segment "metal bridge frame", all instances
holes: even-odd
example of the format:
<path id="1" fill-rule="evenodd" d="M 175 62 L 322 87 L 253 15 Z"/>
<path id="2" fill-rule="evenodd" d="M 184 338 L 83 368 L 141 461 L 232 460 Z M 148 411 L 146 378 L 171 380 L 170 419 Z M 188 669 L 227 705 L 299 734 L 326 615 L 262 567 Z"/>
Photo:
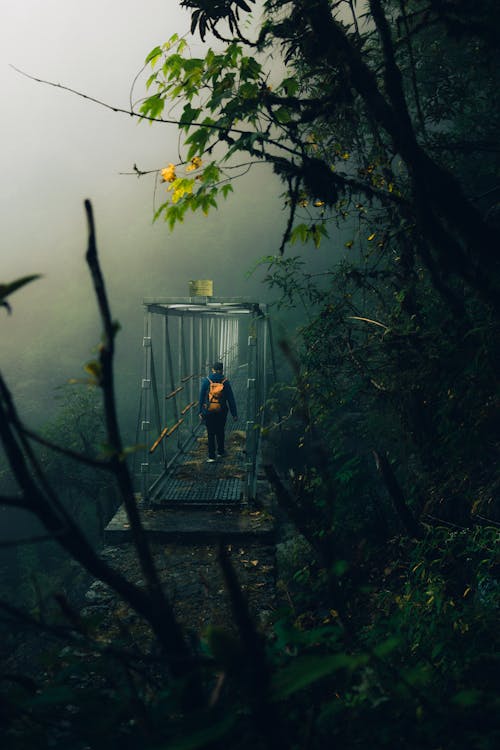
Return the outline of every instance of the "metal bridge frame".
<path id="1" fill-rule="evenodd" d="M 242 369 L 246 369 L 246 436 L 244 501 L 254 500 L 256 494 L 257 460 L 260 432 L 263 421 L 267 390 L 269 359 L 275 376 L 274 355 L 270 322 L 265 305 L 241 298 L 185 297 L 144 299 L 143 372 L 139 413 L 137 442 L 145 444 L 143 460 L 140 465 L 142 497 L 146 502 L 161 497 L 161 486 L 171 467 L 194 441 L 200 428 L 197 408 L 201 378 L 207 375 L 214 361 L 223 361 L 226 376 L 234 383 L 243 377 Z M 243 414 L 241 400 L 238 407 Z"/>

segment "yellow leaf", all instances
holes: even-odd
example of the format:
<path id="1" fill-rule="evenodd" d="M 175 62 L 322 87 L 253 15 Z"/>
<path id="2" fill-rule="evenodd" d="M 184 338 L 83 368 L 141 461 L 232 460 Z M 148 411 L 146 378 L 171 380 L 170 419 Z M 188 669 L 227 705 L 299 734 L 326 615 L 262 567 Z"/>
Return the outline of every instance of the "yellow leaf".
<path id="1" fill-rule="evenodd" d="M 101 374 L 101 367 L 99 362 L 95 361 L 89 361 L 84 367 L 85 372 L 89 374 L 98 379 Z"/>
<path id="2" fill-rule="evenodd" d="M 167 167 L 161 170 L 161 175 L 164 182 L 172 182 L 176 179 L 175 166 L 172 162 Z"/>
<path id="3" fill-rule="evenodd" d="M 349 241 L 345 243 L 345 247 L 349 249 L 353 247 L 353 243 L 354 244 L 352 240 Z"/>
<path id="4" fill-rule="evenodd" d="M 202 159 L 198 156 L 194 156 L 191 160 L 190 164 L 186 167 L 186 171 L 189 172 L 193 171 L 201 167 L 202 163 Z"/>
<path id="5" fill-rule="evenodd" d="M 169 186 L 168 191 L 173 191 L 172 196 L 172 203 L 176 203 L 187 194 L 192 194 L 193 188 L 194 180 L 185 178 L 185 179 L 180 178 L 173 181 Z"/>
<path id="6" fill-rule="evenodd" d="M 467 597 L 467 596 L 470 592 L 471 591 L 471 587 L 467 586 L 463 594 L 463 598 Z"/>
<path id="7" fill-rule="evenodd" d="M 372 233 L 367 239 L 368 241 L 372 241 L 375 238 L 376 234 L 377 233 Z"/>

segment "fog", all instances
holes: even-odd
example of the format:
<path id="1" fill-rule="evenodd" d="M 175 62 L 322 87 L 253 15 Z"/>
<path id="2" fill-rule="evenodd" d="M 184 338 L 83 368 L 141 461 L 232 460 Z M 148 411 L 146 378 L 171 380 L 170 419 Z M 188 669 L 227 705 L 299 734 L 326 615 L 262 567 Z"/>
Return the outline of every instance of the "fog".
<path id="1" fill-rule="evenodd" d="M 131 408 L 136 396 L 129 391 L 139 382 L 142 327 L 141 298 L 159 295 L 185 296 L 189 278 L 213 278 L 216 296 L 250 295 L 260 300 L 269 298 L 269 291 L 261 284 L 262 272 L 247 279 L 247 272 L 262 254 L 276 254 L 286 219 L 280 197 L 283 188 L 267 167 L 260 164 L 236 186 L 236 194 L 207 217 L 192 214 L 172 234 L 162 221 L 153 224 L 154 177 L 123 176 L 136 163 L 141 170 L 155 169 L 178 160 L 178 134 L 174 125 L 150 125 L 111 111 L 65 91 L 29 80 L 11 68 L 11 64 L 38 78 L 60 83 L 116 106 L 127 108 L 131 85 L 148 52 L 175 32 L 184 33 L 189 28 L 189 14 L 167 0 L 109 2 L 65 0 L 25 1 L 1 0 L 0 39 L 1 56 L 3 169 L 2 198 L 1 282 L 8 282 L 25 274 L 40 273 L 44 277 L 11 296 L 12 316 L 0 309 L 0 366 L 16 396 L 22 413 L 36 422 L 50 418 L 56 388 L 71 378 L 83 376 L 82 365 L 91 358 L 100 336 L 100 324 L 85 263 L 86 235 L 83 200 L 89 197 L 94 205 L 98 245 L 114 317 L 121 323 L 117 360 L 119 398 Z M 313 264 L 324 264 L 331 250 L 327 245 L 322 251 L 304 251 Z M 203 52 L 196 42 L 191 44 L 193 55 Z"/>

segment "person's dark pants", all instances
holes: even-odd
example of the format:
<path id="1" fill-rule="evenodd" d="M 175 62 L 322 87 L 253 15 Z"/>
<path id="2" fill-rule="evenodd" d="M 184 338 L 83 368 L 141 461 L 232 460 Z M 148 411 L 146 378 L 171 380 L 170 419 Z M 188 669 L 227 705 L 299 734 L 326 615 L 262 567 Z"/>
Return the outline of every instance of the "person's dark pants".
<path id="1" fill-rule="evenodd" d="M 205 417 L 205 422 L 208 438 L 208 450 L 209 458 L 215 459 L 216 446 L 219 454 L 223 454 L 225 451 L 225 427 L 227 416 L 227 410 L 221 410 L 223 411 L 212 413 L 207 413 Z"/>

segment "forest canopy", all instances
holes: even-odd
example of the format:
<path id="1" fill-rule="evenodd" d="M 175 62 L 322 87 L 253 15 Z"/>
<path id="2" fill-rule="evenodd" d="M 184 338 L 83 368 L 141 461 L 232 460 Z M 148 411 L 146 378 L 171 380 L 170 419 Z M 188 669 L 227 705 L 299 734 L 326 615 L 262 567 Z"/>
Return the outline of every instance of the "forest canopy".
<path id="1" fill-rule="evenodd" d="M 163 112 L 179 112 L 179 128 L 185 140 L 182 163 L 166 165 L 160 172 L 167 194 L 157 211 L 172 227 L 192 209 L 207 212 L 238 183 L 234 176 L 260 162 L 269 163 L 284 185 L 283 201 L 288 213 L 279 254 L 262 259 L 268 269 L 267 280 L 289 305 L 307 299 L 319 313 L 303 333 L 304 370 L 327 433 L 337 409 L 355 401 L 369 422 L 376 413 L 377 450 L 393 450 L 395 462 L 405 464 L 406 482 L 422 508 L 438 503 L 445 517 L 463 518 L 481 504 L 473 482 L 483 482 L 496 451 L 497 377 L 495 361 L 499 330 L 494 317 L 499 305 L 498 210 L 499 117 L 498 42 L 493 3 L 485 0 L 474 5 L 436 1 L 306 2 L 268 1 L 256 10 L 254 2 L 186 2 L 180 3 L 192 13 L 191 33 L 214 43 L 203 57 L 192 56 L 188 39 L 175 36 L 152 50 L 145 60 L 151 69 L 140 111 L 146 117 L 161 118 Z M 301 262 L 289 254 L 291 245 L 344 237 L 340 230 L 351 235 L 342 245 L 344 258 L 319 285 L 302 272 Z M 447 483 L 446 501 L 439 496 Z"/>

